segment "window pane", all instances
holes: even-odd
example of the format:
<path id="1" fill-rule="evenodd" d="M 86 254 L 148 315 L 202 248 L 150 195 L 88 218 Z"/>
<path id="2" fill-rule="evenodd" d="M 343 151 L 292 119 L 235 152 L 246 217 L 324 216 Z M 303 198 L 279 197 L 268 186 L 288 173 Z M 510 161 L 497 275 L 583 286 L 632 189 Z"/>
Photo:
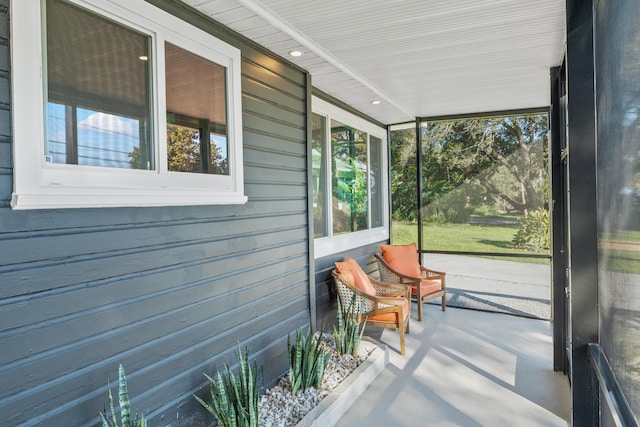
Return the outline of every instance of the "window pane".
<path id="1" fill-rule="evenodd" d="M 370 150 L 370 162 L 369 160 L 370 173 L 371 211 L 371 228 L 379 227 L 383 226 L 383 192 L 386 190 L 383 188 L 382 169 L 382 139 L 370 135 L 369 152 Z"/>
<path id="2" fill-rule="evenodd" d="M 332 166 L 333 218 L 333 235 L 367 229 L 368 202 L 367 187 L 367 134 L 335 120 L 331 120 Z"/>
<path id="3" fill-rule="evenodd" d="M 167 117 L 168 126 L 186 126 L 199 130 L 200 135 L 210 135 L 209 139 L 199 137 L 199 146 L 197 150 L 193 143 L 184 139 L 167 140 L 168 152 L 181 153 L 188 151 L 188 156 L 200 156 L 199 167 L 194 170 L 173 167 L 181 162 L 168 158 L 169 171 L 207 173 L 228 175 L 228 149 L 226 117 L 226 85 L 225 81 L 226 69 L 222 66 L 166 42 L 165 46 L 166 78 Z M 170 147 L 171 144 L 179 144 L 185 142 L 184 146 Z"/>
<path id="4" fill-rule="evenodd" d="M 152 159 L 150 98 L 149 57 L 150 37 L 139 33 L 74 6 L 57 0 L 48 0 L 46 20 L 48 101 L 47 106 L 47 141 L 45 152 L 47 162 L 120 168 L 153 169 Z"/>
<path id="5" fill-rule="evenodd" d="M 314 238 L 328 236 L 326 196 L 326 176 L 327 172 L 325 167 L 326 151 L 325 147 L 326 137 L 326 117 L 316 114 L 312 114 L 312 160 L 313 170 L 312 169 L 313 180 Z"/>

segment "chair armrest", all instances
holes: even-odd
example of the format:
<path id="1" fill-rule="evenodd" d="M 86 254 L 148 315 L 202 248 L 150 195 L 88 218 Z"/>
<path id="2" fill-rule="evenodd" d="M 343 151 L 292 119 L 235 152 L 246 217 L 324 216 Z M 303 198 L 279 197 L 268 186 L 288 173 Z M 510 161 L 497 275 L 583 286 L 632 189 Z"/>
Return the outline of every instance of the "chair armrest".
<path id="1" fill-rule="evenodd" d="M 425 278 L 430 279 L 434 278 L 436 279 L 445 277 L 446 273 L 444 272 L 433 270 L 422 266 L 420 268 L 424 279 Z"/>
<path id="2" fill-rule="evenodd" d="M 378 293 L 382 296 L 386 296 L 401 297 L 410 298 L 411 284 L 401 283 L 393 283 L 383 282 L 375 279 L 369 276 L 370 281 Z M 420 280 L 414 278 L 414 281 Z"/>

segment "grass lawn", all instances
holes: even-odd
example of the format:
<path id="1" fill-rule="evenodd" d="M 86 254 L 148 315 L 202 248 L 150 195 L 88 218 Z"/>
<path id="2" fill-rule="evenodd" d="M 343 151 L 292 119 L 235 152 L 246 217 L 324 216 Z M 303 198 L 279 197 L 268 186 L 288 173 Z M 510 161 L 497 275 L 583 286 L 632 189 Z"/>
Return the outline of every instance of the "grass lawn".
<path id="1" fill-rule="evenodd" d="M 495 225 L 481 224 L 430 224 L 423 225 L 424 250 L 433 250 L 475 252 L 511 253 L 550 254 L 546 252 L 527 252 L 514 246 L 510 243 L 520 227 L 516 224 Z M 394 244 L 407 244 L 417 241 L 417 225 L 397 222 L 393 221 L 390 240 Z M 528 262 L 549 262 L 543 259 L 526 258 L 517 260 Z M 514 258 L 507 258 L 513 261 Z"/>

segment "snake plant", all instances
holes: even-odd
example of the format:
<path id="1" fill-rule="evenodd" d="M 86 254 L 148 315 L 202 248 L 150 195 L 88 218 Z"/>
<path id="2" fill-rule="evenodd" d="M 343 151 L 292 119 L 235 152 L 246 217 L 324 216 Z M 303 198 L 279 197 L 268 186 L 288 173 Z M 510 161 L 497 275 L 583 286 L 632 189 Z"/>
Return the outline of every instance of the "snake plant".
<path id="1" fill-rule="evenodd" d="M 336 351 L 340 354 L 348 354 L 356 358 L 358 353 L 360 342 L 364 332 L 366 321 L 360 326 L 356 304 L 356 296 L 354 293 L 350 304 L 343 310 L 341 306 L 340 299 L 338 298 L 337 316 L 338 324 L 338 328 L 333 327 L 333 334 L 336 347 Z"/>
<path id="2" fill-rule="evenodd" d="M 288 337 L 289 354 L 290 364 L 289 377 L 291 385 L 292 393 L 296 394 L 298 390 L 305 390 L 313 386 L 319 387 L 324 376 L 324 370 L 330 359 L 331 353 L 327 351 L 319 333 L 314 340 L 312 334 L 310 327 L 304 336 L 299 329 L 296 333 L 296 341 L 292 346 Z"/>
<path id="3" fill-rule="evenodd" d="M 219 426 L 226 427 L 258 427 L 258 413 L 259 389 L 257 385 L 257 367 L 255 363 L 251 367 L 247 348 L 242 352 L 238 344 L 237 354 L 239 362 L 239 369 L 237 377 L 227 365 L 225 375 L 218 372 L 215 379 L 205 374 L 210 383 L 211 405 L 194 394 L 195 399 L 216 418 Z"/>
<path id="4" fill-rule="evenodd" d="M 147 423 L 144 416 L 137 414 L 132 420 L 130 410 L 130 403 L 128 393 L 126 375 L 122 363 L 119 366 L 119 393 L 120 417 L 121 427 L 147 427 Z M 102 423 L 102 427 L 119 427 L 114 406 L 114 402 L 109 383 L 107 384 L 108 392 L 109 407 L 110 415 L 106 409 L 100 413 Z"/>

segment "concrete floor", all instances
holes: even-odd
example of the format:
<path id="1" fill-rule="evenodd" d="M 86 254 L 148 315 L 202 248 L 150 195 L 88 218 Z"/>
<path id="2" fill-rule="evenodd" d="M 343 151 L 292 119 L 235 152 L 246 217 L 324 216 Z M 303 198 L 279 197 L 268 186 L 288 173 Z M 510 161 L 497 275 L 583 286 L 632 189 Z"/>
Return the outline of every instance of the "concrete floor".
<path id="1" fill-rule="evenodd" d="M 507 313 L 519 316 L 548 320 L 551 318 L 551 269 L 548 261 L 544 264 L 531 264 L 515 258 L 507 261 L 482 258 L 475 256 L 467 256 L 440 254 L 424 254 L 423 265 L 447 273 L 447 305 L 454 307 L 471 308 L 487 311 Z M 439 304 L 440 300 L 432 300 L 433 303 Z"/>
<path id="2" fill-rule="evenodd" d="M 489 426 L 493 427 L 510 426 L 570 426 L 570 391 L 567 376 L 553 371 L 551 322 L 459 308 L 447 308 L 446 312 L 440 311 L 438 306 L 426 304 L 422 323 L 416 320 L 416 303 L 412 309 L 411 332 L 406 339 L 406 356 L 399 355 L 399 332 L 369 326 L 365 333 L 390 347 L 390 363 L 335 426 L 342 427 L 365 426 L 369 427 L 424 426 Z"/>

